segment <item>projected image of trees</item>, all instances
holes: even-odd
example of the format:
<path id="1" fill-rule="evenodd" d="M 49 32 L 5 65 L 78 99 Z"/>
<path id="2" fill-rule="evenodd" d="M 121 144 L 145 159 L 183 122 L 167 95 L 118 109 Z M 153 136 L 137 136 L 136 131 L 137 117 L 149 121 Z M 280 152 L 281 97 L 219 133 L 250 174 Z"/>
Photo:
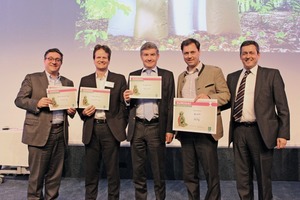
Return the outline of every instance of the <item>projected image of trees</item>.
<path id="1" fill-rule="evenodd" d="M 80 7 L 80 18 L 76 23 L 76 33 L 75 38 L 80 48 L 91 48 L 97 43 L 104 43 L 110 46 L 114 50 L 138 50 L 142 43 L 149 40 L 156 42 L 159 46 L 160 50 L 179 50 L 180 42 L 188 37 L 192 37 L 198 39 L 201 43 L 203 51 L 223 51 L 234 52 L 238 51 L 241 42 L 247 39 L 253 39 L 259 42 L 263 52 L 300 52 L 300 43 L 299 39 L 300 33 L 299 27 L 300 23 L 300 4 L 299 0 L 226 0 L 221 3 L 217 0 L 132 0 L 76 0 L 77 5 Z"/>

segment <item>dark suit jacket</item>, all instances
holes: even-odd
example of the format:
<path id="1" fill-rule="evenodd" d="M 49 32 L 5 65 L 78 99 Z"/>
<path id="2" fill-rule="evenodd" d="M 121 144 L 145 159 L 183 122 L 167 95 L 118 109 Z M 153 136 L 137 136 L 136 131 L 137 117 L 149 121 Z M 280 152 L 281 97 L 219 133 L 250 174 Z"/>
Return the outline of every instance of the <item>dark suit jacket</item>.
<path id="1" fill-rule="evenodd" d="M 48 107 L 37 109 L 37 104 L 39 100 L 43 97 L 47 97 L 46 89 L 48 88 L 48 81 L 47 76 L 45 72 L 37 72 L 39 73 L 28 74 L 23 81 L 19 92 L 15 100 L 15 105 L 18 107 L 26 110 L 26 113 L 23 130 L 22 142 L 29 145 L 36 146 L 44 146 L 48 139 L 50 133 L 52 122 L 52 113 Z M 64 134 L 65 144 L 68 145 L 68 128 L 69 124 L 68 122 L 67 111 L 64 114 Z M 61 82 L 63 86 L 69 86 L 73 87 L 74 85 L 72 81 L 62 76 L 61 77 Z"/>
<path id="2" fill-rule="evenodd" d="M 158 68 L 158 76 L 162 76 L 162 87 L 161 91 L 162 91 L 161 99 L 158 100 L 159 120 L 159 130 L 160 138 L 162 142 L 165 142 L 165 136 L 167 132 L 172 133 L 173 133 L 172 127 L 173 117 L 173 99 L 175 95 L 174 77 L 172 72 L 169 71 L 164 69 Z M 135 125 L 136 109 L 137 103 L 137 99 L 131 99 L 129 109 L 130 109 L 129 116 L 128 132 L 127 141 L 131 141 L 132 138 L 134 133 Z M 130 73 L 129 77 L 130 76 L 140 76 L 142 72 L 142 69 Z"/>
<path id="3" fill-rule="evenodd" d="M 266 68 L 258 66 L 255 89 L 254 100 L 254 107 L 256 118 L 261 135 L 264 142 L 266 146 L 270 149 L 274 148 L 276 145 L 276 139 L 281 138 L 290 139 L 290 117 L 287 99 L 284 87 L 284 83 L 279 71 L 280 70 L 274 69 Z M 234 103 L 236 94 L 236 90 L 239 77 L 242 70 L 227 75 L 227 81 L 231 94 L 231 115 L 230 119 L 229 140 L 229 146 L 233 139 L 233 127 L 234 123 L 233 114 Z"/>
<path id="4" fill-rule="evenodd" d="M 216 134 L 211 136 L 216 140 L 216 141 L 223 137 L 223 127 L 221 114 L 220 110 L 220 106 L 224 105 L 228 103 L 230 99 L 230 95 L 225 78 L 223 74 L 221 69 L 219 67 L 208 65 L 204 65 L 203 63 L 201 71 L 199 73 L 198 77 L 195 81 L 196 87 L 196 94 L 198 95 L 202 93 L 207 95 L 212 99 L 218 99 L 217 128 Z M 186 72 L 184 72 L 179 75 L 178 80 L 177 94 L 178 98 L 182 98 L 182 90 L 185 83 L 186 82 L 185 75 Z M 177 138 L 180 139 L 180 133 L 179 131 Z"/>
<path id="5" fill-rule="evenodd" d="M 123 93 L 126 89 L 126 80 L 123 75 L 114 73 L 109 71 L 107 77 L 107 81 L 115 83 L 114 84 L 113 88 L 105 86 L 105 89 L 110 89 L 110 103 L 109 110 L 105 111 L 106 120 L 109 127 L 116 140 L 121 141 L 119 142 L 126 140 L 126 131 L 125 131 L 127 124 L 127 117 L 126 112 L 125 103 L 123 99 Z M 83 128 L 82 142 L 85 144 L 89 144 L 92 134 L 94 122 L 94 115 L 90 116 L 91 117 L 83 116 L 82 113 L 83 109 L 78 109 L 78 112 L 82 120 L 84 121 Z M 96 77 L 95 72 L 89 75 L 82 78 L 80 82 L 78 97 L 78 101 L 79 101 L 80 91 L 80 87 L 86 87 L 97 88 L 96 81 Z"/>

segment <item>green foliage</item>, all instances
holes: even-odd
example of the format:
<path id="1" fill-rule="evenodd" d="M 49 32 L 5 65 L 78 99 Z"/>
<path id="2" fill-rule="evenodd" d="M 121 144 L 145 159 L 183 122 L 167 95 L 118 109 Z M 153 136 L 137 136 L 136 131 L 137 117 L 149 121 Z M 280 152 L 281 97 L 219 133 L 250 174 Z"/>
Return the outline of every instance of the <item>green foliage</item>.
<path id="1" fill-rule="evenodd" d="M 266 37 L 266 33 L 264 31 L 260 31 L 259 34 L 260 37 Z"/>
<path id="2" fill-rule="evenodd" d="M 244 36 L 240 36 L 240 37 L 231 41 L 231 44 L 234 46 L 240 46 L 241 43 L 246 40 L 246 37 Z"/>
<path id="3" fill-rule="evenodd" d="M 167 50 L 166 46 L 165 45 L 161 45 L 159 48 L 160 51 L 164 51 Z"/>
<path id="4" fill-rule="evenodd" d="M 106 31 L 91 29 L 87 29 L 78 32 L 75 37 L 75 40 L 79 40 L 82 36 L 84 39 L 85 45 L 87 46 L 92 43 L 95 43 L 98 37 L 99 38 L 103 40 L 107 40 L 108 39 L 108 35 Z"/>
<path id="5" fill-rule="evenodd" d="M 275 39 L 279 44 L 283 43 L 285 38 L 286 38 L 287 34 L 287 33 L 280 31 L 281 32 L 276 32 L 275 35 Z"/>
<path id="6" fill-rule="evenodd" d="M 174 40 L 172 39 L 168 39 L 168 44 L 174 44 Z"/>
<path id="7" fill-rule="evenodd" d="M 246 40 L 247 40 L 247 36 L 248 38 L 251 34 L 252 33 L 248 31 L 246 34 L 247 35 L 243 35 L 238 38 L 231 41 L 231 44 L 234 46 L 240 46 L 240 44 Z"/>
<path id="8" fill-rule="evenodd" d="M 219 50 L 218 46 L 214 45 L 210 45 L 212 46 L 209 46 L 208 51 L 215 51 Z"/>
<path id="9" fill-rule="evenodd" d="M 129 43 L 131 41 L 129 40 L 131 39 L 127 38 L 122 41 L 125 43 Z"/>
<path id="10" fill-rule="evenodd" d="M 295 13 L 298 5 L 298 9 L 300 9 L 299 0 L 237 0 L 238 4 L 239 12 L 242 13 L 250 11 L 253 11 L 263 13 L 267 13 L 269 12 L 277 9 L 283 5 L 285 5 L 285 4 L 292 7 L 294 6 L 296 9 L 292 9 Z"/>
<path id="11" fill-rule="evenodd" d="M 293 11 L 295 13 L 298 15 L 300 15 L 300 1 L 298 0 L 290 0 L 290 4 Z"/>
<path id="12" fill-rule="evenodd" d="M 86 19 L 109 19 L 113 17 L 116 13 L 118 9 L 119 10 L 123 11 L 125 15 L 128 15 L 131 11 L 130 7 L 125 5 L 126 4 L 121 3 L 116 0 L 76 0 L 76 3 L 80 5 L 80 8 L 83 8 L 85 11 L 85 15 Z"/>
<path id="13" fill-rule="evenodd" d="M 76 2 L 80 7 L 80 8 L 84 10 L 83 15 L 83 19 L 86 20 L 99 20 L 99 22 L 100 23 L 107 23 L 109 22 L 105 20 L 110 19 L 116 14 L 117 10 L 123 11 L 122 12 L 126 15 L 127 15 L 131 12 L 131 8 L 125 4 L 121 3 L 117 0 L 76 0 Z M 106 30 L 96 29 L 91 28 L 89 29 L 78 31 L 75 37 L 76 40 L 83 38 L 85 45 L 87 46 L 92 43 L 96 43 L 97 39 L 106 40 L 108 39 L 107 26 L 103 25 L 102 29 Z M 105 21 L 100 21 L 100 20 L 105 19 L 103 20 Z"/>
<path id="14" fill-rule="evenodd" d="M 220 36 L 220 41 L 223 42 L 227 39 L 226 38 L 222 36 L 221 38 Z"/>

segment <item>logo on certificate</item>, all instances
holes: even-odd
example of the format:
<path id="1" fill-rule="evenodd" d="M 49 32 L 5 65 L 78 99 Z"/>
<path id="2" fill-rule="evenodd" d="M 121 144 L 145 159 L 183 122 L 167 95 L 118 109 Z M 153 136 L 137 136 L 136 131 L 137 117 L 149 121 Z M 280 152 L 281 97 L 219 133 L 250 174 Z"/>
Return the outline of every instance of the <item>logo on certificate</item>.
<path id="1" fill-rule="evenodd" d="M 184 112 L 182 111 L 179 112 L 178 121 L 178 126 L 183 127 L 187 126 L 188 125 L 185 121 Z"/>
<path id="2" fill-rule="evenodd" d="M 52 106 L 55 108 L 59 106 L 57 103 L 55 98 L 53 96 L 52 99 Z"/>

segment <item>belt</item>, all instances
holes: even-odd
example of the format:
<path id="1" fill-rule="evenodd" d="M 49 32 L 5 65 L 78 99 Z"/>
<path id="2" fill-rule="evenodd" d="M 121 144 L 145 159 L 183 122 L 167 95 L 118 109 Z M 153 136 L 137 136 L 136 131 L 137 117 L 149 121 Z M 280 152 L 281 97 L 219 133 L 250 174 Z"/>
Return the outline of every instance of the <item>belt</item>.
<path id="1" fill-rule="evenodd" d="M 234 122 L 235 127 L 236 126 L 240 126 L 251 127 L 257 126 L 257 122 Z"/>
<path id="2" fill-rule="evenodd" d="M 51 128 L 58 128 L 64 125 L 62 124 L 64 123 L 61 123 L 57 124 L 53 124 L 52 123 Z"/>
<path id="3" fill-rule="evenodd" d="M 94 119 L 94 123 L 97 124 L 106 124 L 107 122 L 107 120 L 105 119 Z"/>
<path id="4" fill-rule="evenodd" d="M 137 117 L 134 119 L 138 122 L 145 124 L 149 124 L 158 123 L 159 122 L 159 118 L 152 118 L 150 121 L 146 119 L 142 119 L 142 118 Z"/>

